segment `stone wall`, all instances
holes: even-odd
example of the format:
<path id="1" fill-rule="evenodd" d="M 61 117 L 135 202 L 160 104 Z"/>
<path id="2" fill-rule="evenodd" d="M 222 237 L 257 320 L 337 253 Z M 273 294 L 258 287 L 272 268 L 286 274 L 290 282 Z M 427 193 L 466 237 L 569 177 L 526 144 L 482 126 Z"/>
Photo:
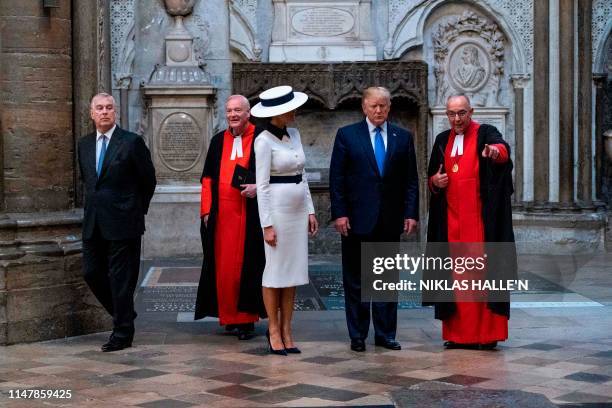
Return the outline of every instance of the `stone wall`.
<path id="1" fill-rule="evenodd" d="M 81 57 L 73 58 L 73 38 L 72 4 L 71 0 L 59 0 L 58 7 L 44 8 L 41 0 L 0 1 L 0 4 L 0 143 L 0 186 L 2 190 L 0 208 L 0 345 L 51 339 L 108 329 L 111 322 L 82 279 L 81 244 L 82 211 L 74 210 L 75 165 L 76 161 L 73 132 L 73 75 L 82 83 L 91 83 L 73 71 L 75 63 L 82 63 Z M 86 110 L 90 94 L 85 97 Z M 93 56 L 95 68 L 98 58 Z M 95 26 L 87 25 L 94 32 Z"/>
<path id="2" fill-rule="evenodd" d="M 11 64 L 3 64 L 0 83 L 3 105 L 1 115 L 1 131 L 4 147 L 4 193 L 6 210 L 24 212 L 65 209 L 71 206 L 74 190 L 73 168 L 74 158 L 72 127 L 71 0 L 60 0 L 60 8 L 44 9 L 41 1 L 29 0 L 15 2 L 3 0 L 0 4 L 0 35 L 2 39 L 1 59 Z"/>
<path id="3" fill-rule="evenodd" d="M 82 217 L 81 211 L 65 211 L 65 212 L 17 214 L 9 214 L 0 220 L 0 345 L 43 340 L 72 336 L 102 330 L 107 330 L 110 326 L 110 319 L 94 297 L 82 278 L 80 233 Z"/>

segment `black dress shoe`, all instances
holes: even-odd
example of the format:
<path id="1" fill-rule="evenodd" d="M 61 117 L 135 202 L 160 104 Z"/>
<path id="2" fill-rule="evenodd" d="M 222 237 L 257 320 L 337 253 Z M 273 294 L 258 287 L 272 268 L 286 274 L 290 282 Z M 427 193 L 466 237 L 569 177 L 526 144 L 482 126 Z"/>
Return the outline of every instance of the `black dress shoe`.
<path id="1" fill-rule="evenodd" d="M 253 323 L 247 323 L 245 324 L 241 324 L 233 325 L 237 330 L 238 339 L 241 340 L 248 340 L 253 338 L 254 337 L 254 333 L 255 328 Z"/>
<path id="2" fill-rule="evenodd" d="M 253 332 L 251 331 L 246 330 L 242 329 L 239 329 L 238 332 L 238 340 L 242 340 L 241 341 L 245 340 L 249 340 L 253 338 L 254 336 Z"/>
<path id="3" fill-rule="evenodd" d="M 477 344 L 470 344 L 458 343 L 450 341 L 446 341 L 443 346 L 447 349 L 458 349 L 475 350 L 479 349 L 479 345 Z"/>
<path id="4" fill-rule="evenodd" d="M 269 331 L 266 331 L 266 336 L 268 341 L 269 351 L 271 354 L 278 355 L 287 356 L 287 352 L 285 348 L 278 350 L 273 349 L 272 345 L 271 344 Z"/>
<path id="5" fill-rule="evenodd" d="M 111 335 L 111 336 L 108 342 L 104 344 L 101 348 L 102 352 L 112 352 L 121 350 L 132 346 L 132 339 L 128 338 L 121 338 Z"/>
<path id="6" fill-rule="evenodd" d="M 495 349 L 497 345 L 497 341 L 496 341 L 488 343 L 480 344 L 479 345 L 479 349 L 482 350 L 493 350 Z"/>
<path id="7" fill-rule="evenodd" d="M 358 352 L 363 352 L 367 349 L 366 348 L 364 340 L 360 339 L 353 339 L 351 340 L 351 344 L 350 346 L 351 350 Z"/>
<path id="8" fill-rule="evenodd" d="M 375 341 L 375 345 L 383 347 L 387 349 L 394 350 L 401 350 L 401 346 L 400 343 L 393 339 L 376 339 Z"/>
<path id="9" fill-rule="evenodd" d="M 298 348 L 296 347 L 292 347 L 290 348 L 285 348 L 286 353 L 291 354 L 300 354 L 301 352 L 302 351 Z"/>

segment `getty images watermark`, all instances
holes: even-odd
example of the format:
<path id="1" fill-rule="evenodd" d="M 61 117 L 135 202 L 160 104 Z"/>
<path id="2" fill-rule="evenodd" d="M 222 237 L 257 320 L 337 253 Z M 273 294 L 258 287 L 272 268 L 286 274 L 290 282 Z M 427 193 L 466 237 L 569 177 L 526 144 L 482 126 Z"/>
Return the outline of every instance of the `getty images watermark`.
<path id="1" fill-rule="evenodd" d="M 517 272 L 517 257 L 514 243 L 429 243 L 424 248 L 422 244 L 396 243 L 363 243 L 361 254 L 362 298 L 377 301 L 396 301 L 399 294 L 418 294 L 424 303 L 465 301 L 502 302 L 508 301 L 510 292 L 527 292 L 530 288 L 529 279 L 519 279 Z"/>

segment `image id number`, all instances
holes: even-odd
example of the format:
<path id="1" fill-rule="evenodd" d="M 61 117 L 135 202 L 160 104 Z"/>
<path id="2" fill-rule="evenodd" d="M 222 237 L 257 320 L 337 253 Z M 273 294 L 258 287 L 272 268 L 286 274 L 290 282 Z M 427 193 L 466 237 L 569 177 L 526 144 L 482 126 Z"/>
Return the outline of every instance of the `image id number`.
<path id="1" fill-rule="evenodd" d="M 12 399 L 68 399 L 72 398 L 72 390 L 55 390 L 33 389 L 23 389 L 21 390 L 9 390 L 9 398 Z"/>

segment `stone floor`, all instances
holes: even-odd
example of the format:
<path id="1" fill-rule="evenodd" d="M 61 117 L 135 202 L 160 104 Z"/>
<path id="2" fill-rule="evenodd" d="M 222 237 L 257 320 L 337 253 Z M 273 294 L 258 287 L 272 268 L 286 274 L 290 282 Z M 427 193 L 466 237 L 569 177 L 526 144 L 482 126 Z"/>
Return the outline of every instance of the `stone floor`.
<path id="1" fill-rule="evenodd" d="M 612 273 L 605 257 L 595 256 L 578 265 L 581 272 L 562 296 L 572 301 L 529 301 L 513 304 L 509 339 L 494 351 L 444 350 L 440 337 L 441 325 L 433 317 L 433 310 L 405 301 L 399 313 L 398 339 L 404 348 L 400 351 L 390 351 L 374 346 L 370 337 L 365 354 L 349 351 L 343 311 L 341 307 L 342 294 L 333 260 L 314 260 L 312 268 L 315 284 L 301 288 L 294 323 L 295 338 L 304 353 L 285 357 L 266 354 L 265 322 L 257 324 L 257 337 L 241 343 L 212 320 L 192 321 L 192 308 L 198 261 L 172 260 L 145 263 L 137 298 L 139 315 L 134 347 L 115 353 L 100 353 L 99 347 L 109 335 L 104 333 L 39 343 L 0 347 L 0 407 L 92 406 L 186 407 L 307 406 L 458 406 L 483 407 L 612 406 L 612 304 L 611 299 Z M 70 390 L 71 398 L 29 399 L 15 398 L 15 390 Z M 549 300 L 554 285 L 549 281 L 538 292 Z M 327 277 L 317 279 L 326 271 Z"/>

